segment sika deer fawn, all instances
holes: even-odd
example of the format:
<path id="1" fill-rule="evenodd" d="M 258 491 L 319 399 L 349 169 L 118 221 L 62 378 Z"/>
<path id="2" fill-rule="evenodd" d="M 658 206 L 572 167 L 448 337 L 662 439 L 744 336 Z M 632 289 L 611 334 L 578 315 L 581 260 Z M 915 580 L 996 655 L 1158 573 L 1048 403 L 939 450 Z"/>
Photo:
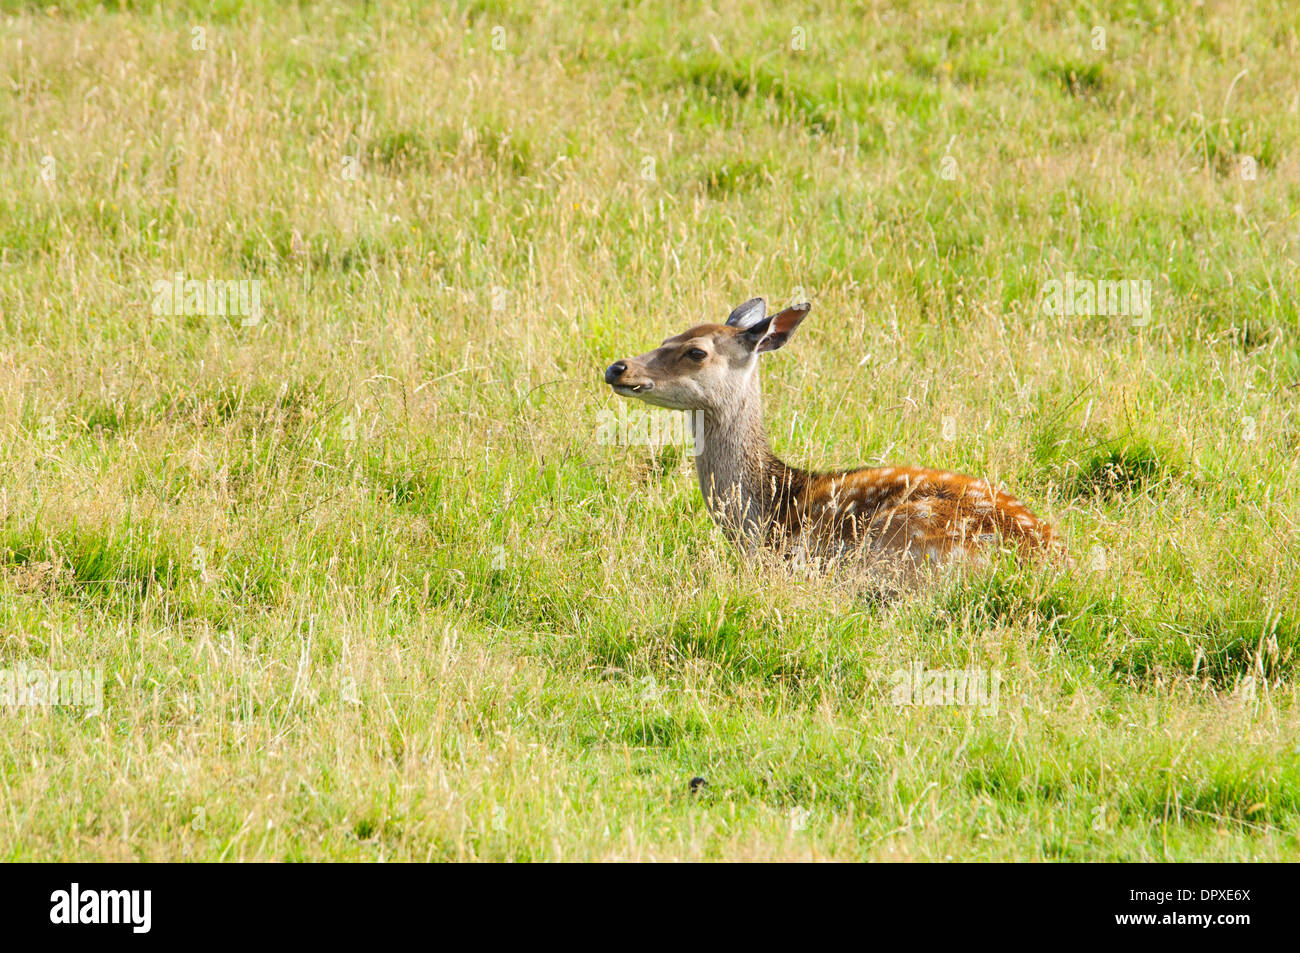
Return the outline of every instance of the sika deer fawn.
<path id="1" fill-rule="evenodd" d="M 697 477 L 711 514 L 731 539 L 745 546 L 763 544 L 788 555 L 803 553 L 822 559 L 857 555 L 873 566 L 914 582 L 920 570 L 960 558 L 979 557 L 1000 541 L 1028 554 L 1060 544 L 1052 529 L 1014 498 L 982 480 L 947 471 L 894 466 L 817 474 L 788 466 L 770 451 L 762 421 L 758 355 L 781 348 L 811 309 L 805 302 L 768 317 L 763 299 L 755 298 L 735 308 L 724 325 L 701 324 L 669 339 L 647 354 L 615 362 L 605 370 L 605 380 L 617 394 L 685 412 L 695 431 Z"/>

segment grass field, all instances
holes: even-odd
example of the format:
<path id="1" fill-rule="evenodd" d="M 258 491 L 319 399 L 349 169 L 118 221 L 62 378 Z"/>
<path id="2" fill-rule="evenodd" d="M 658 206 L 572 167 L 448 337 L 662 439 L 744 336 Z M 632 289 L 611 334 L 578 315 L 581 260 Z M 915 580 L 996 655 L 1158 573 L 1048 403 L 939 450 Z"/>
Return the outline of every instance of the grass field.
<path id="1" fill-rule="evenodd" d="M 1300 231 L 1300 19 L 1290 2 L 821 5 L 579 3 L 461 5 L 240 3 L 2 4 L 0 43 L 0 670 L 101 670 L 103 707 L 0 704 L 0 858 L 13 860 L 1290 859 L 1300 855 L 1300 313 L 1296 293 Z M 602 440 L 601 423 L 619 404 L 600 380 L 603 367 L 755 295 L 814 303 L 791 345 L 765 359 L 766 416 L 777 453 L 815 468 L 904 462 L 999 479 L 1067 536 L 1075 566 L 999 569 L 882 603 L 848 576 L 741 558 L 708 519 L 686 448 Z M 998 675 L 997 708 L 894 704 L 893 673 L 918 666 Z M 1064 314 L 1043 289 L 1066 279 L 1150 281 L 1150 315 Z M 222 315 L 186 281 L 250 282 Z"/>

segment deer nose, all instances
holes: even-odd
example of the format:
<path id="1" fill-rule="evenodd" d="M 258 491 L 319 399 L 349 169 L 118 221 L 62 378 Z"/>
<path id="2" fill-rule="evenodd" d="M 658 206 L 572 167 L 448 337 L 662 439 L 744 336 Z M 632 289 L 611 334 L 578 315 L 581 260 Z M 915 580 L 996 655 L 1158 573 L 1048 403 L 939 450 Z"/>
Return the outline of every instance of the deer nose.
<path id="1" fill-rule="evenodd" d="M 609 366 L 605 372 L 604 378 L 607 384 L 613 384 L 624 374 L 627 369 L 626 363 L 622 361 L 618 361 Z"/>

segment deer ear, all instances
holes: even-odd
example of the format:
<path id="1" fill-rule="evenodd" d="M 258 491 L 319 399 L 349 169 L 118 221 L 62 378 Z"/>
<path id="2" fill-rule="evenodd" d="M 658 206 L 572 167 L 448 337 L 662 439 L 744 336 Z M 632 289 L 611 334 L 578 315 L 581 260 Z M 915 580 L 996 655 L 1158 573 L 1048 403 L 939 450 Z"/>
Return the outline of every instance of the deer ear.
<path id="1" fill-rule="evenodd" d="M 745 331 L 752 328 L 764 319 L 766 312 L 766 305 L 764 299 L 760 297 L 756 297 L 738 306 L 730 315 L 725 323 L 729 326 Z"/>
<path id="2" fill-rule="evenodd" d="M 810 310 L 812 304 L 804 302 L 785 309 L 764 322 L 763 332 L 756 343 L 756 351 L 760 353 L 781 348 Z M 755 327 L 755 332 L 760 329 Z"/>

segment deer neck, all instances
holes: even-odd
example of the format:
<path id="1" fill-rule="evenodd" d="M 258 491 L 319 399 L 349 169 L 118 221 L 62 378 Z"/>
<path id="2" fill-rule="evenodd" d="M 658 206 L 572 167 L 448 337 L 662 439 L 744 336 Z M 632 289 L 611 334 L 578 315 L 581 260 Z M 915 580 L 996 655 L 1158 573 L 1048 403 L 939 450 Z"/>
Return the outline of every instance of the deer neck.
<path id="1" fill-rule="evenodd" d="M 756 542 L 765 534 L 774 514 L 773 494 L 767 488 L 776 482 L 774 470 L 783 467 L 771 453 L 762 420 L 761 393 L 756 372 L 731 400 L 687 417 L 692 421 L 696 451 L 695 464 L 700 487 L 711 514 L 728 535 Z"/>

